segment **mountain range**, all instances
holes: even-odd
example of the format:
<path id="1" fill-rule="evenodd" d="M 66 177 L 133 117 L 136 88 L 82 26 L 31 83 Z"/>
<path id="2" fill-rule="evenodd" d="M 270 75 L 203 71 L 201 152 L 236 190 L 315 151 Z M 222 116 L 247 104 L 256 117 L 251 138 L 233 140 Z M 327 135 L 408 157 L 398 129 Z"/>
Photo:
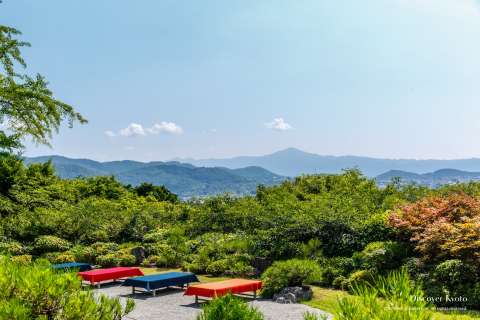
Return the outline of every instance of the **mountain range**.
<path id="1" fill-rule="evenodd" d="M 475 181 L 480 181 L 480 172 L 470 172 L 453 169 L 443 169 L 428 173 L 420 174 L 398 170 L 391 170 L 376 177 L 376 181 L 380 186 L 385 185 L 392 181 L 395 178 L 400 178 L 402 183 L 414 183 L 433 187 L 460 182 Z"/>
<path id="2" fill-rule="evenodd" d="M 180 159 L 164 162 L 158 161 L 145 163 L 130 160 L 103 162 L 86 159 L 73 159 L 60 156 L 48 156 L 25 158 L 26 164 L 51 160 L 59 176 L 68 179 L 78 177 L 103 176 L 112 175 L 125 184 L 138 185 L 144 181 L 157 185 L 164 185 L 182 198 L 211 195 L 227 192 L 239 195 L 254 194 L 257 184 L 274 185 L 295 176 L 316 173 L 321 174 L 338 173 L 347 168 L 358 168 L 366 175 L 377 180 L 378 185 L 384 185 L 390 182 L 392 178 L 399 177 L 404 184 L 412 182 L 433 187 L 450 183 L 480 180 L 480 159 L 440 160 L 387 159 L 352 156 L 326 156 L 309 153 L 297 149 L 291 148 L 263 156 L 245 156 L 226 159 L 206 159 L 202 160 Z"/>
<path id="3" fill-rule="evenodd" d="M 70 179 L 78 177 L 107 176 L 113 175 L 120 181 L 125 184 L 138 185 L 144 182 L 160 185 L 165 185 L 168 189 L 177 194 L 182 198 L 189 198 L 195 196 L 207 196 L 227 192 L 238 195 L 253 194 L 258 184 L 271 185 L 277 184 L 288 178 L 273 173 L 260 167 L 252 166 L 235 169 L 231 169 L 220 167 L 199 167 L 189 164 L 172 161 L 168 162 L 152 162 L 146 163 L 128 160 L 122 161 L 102 162 L 86 159 L 73 159 L 60 156 L 44 156 L 24 159 L 26 164 L 35 163 L 42 163 L 51 160 L 59 177 Z"/>
<path id="4" fill-rule="evenodd" d="M 480 159 L 476 158 L 452 160 L 427 160 L 405 159 L 388 159 L 354 156 L 338 156 L 320 155 L 306 152 L 293 148 L 289 148 L 271 154 L 260 156 L 243 156 L 225 159 L 203 159 L 199 160 L 191 159 L 176 159 L 179 161 L 192 164 L 196 166 L 215 167 L 219 166 L 233 169 L 251 166 L 258 166 L 280 175 L 294 177 L 302 174 L 321 173 L 339 173 L 342 169 L 353 168 L 358 168 L 366 175 L 370 177 L 375 177 L 388 171 L 393 170 L 398 170 L 421 174 L 427 172 L 432 172 L 443 169 L 448 168 L 465 171 L 469 171 L 480 172 Z"/>

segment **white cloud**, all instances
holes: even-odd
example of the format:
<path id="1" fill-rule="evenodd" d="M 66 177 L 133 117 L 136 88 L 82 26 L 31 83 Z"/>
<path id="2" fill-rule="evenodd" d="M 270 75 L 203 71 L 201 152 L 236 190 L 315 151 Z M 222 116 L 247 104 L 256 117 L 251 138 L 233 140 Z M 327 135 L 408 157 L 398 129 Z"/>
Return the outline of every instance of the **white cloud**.
<path id="1" fill-rule="evenodd" d="M 152 127 L 147 129 L 147 131 L 151 134 L 158 134 L 162 133 L 175 134 L 181 134 L 183 133 L 183 129 L 179 126 L 176 124 L 172 122 L 168 122 L 162 121 L 161 123 L 157 123 L 152 126 Z"/>
<path id="2" fill-rule="evenodd" d="M 130 123 L 126 128 L 120 130 L 119 133 L 122 136 L 128 137 L 145 136 L 147 135 L 146 131 L 141 124 L 134 123 Z"/>
<path id="3" fill-rule="evenodd" d="M 107 135 L 109 137 L 115 137 L 116 135 L 113 131 L 109 130 L 107 130 L 106 132 L 105 130 L 105 135 Z"/>
<path id="4" fill-rule="evenodd" d="M 110 130 L 105 131 L 105 135 L 109 137 L 121 136 L 126 137 L 138 137 L 150 135 L 156 135 L 164 133 L 167 134 L 182 134 L 183 130 L 180 126 L 172 122 L 167 122 L 163 121 L 159 123 L 155 123 L 151 128 L 147 128 L 140 124 L 134 123 L 129 124 L 126 128 L 119 130 L 118 133 Z"/>
<path id="5" fill-rule="evenodd" d="M 268 128 L 281 131 L 284 131 L 292 129 L 292 126 L 283 119 L 284 118 L 278 117 L 280 118 L 276 118 L 271 122 L 265 123 L 265 126 Z"/>

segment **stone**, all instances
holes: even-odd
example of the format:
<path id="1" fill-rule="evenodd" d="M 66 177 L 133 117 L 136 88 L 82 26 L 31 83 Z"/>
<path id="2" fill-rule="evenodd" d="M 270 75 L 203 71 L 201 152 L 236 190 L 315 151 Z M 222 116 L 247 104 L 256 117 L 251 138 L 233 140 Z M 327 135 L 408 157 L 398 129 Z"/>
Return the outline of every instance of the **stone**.
<path id="1" fill-rule="evenodd" d="M 136 247 L 131 249 L 131 254 L 135 256 L 136 260 L 136 265 L 140 265 L 145 259 L 145 249 L 142 247 Z"/>
<path id="2" fill-rule="evenodd" d="M 274 295 L 273 300 L 278 303 L 297 303 L 301 301 L 311 300 L 313 296 L 313 290 L 308 286 L 302 286 L 300 287 L 287 287 L 283 289 L 280 293 Z"/>

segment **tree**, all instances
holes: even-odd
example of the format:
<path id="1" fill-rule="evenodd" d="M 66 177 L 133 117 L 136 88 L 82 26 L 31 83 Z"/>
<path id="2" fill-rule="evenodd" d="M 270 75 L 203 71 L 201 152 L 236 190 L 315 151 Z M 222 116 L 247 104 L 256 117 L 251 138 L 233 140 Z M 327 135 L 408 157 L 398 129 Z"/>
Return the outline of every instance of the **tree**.
<path id="1" fill-rule="evenodd" d="M 134 189 L 137 194 L 137 195 L 145 197 L 148 196 L 153 196 L 156 200 L 161 201 L 167 201 L 173 203 L 179 202 L 178 201 L 178 196 L 171 192 L 164 186 L 156 186 L 150 183 L 142 183 Z"/>
<path id="2" fill-rule="evenodd" d="M 0 130 L 0 151 L 12 152 L 22 148 L 21 138 L 30 137 L 37 143 L 48 145 L 48 141 L 53 132 L 57 132 L 62 122 L 66 119 L 71 127 L 75 121 L 85 124 L 86 120 L 69 105 L 55 98 L 48 88 L 48 82 L 39 74 L 33 77 L 18 73 L 14 67 L 18 65 L 25 68 L 26 64 L 21 54 L 21 48 L 31 46 L 28 42 L 21 41 L 16 38 L 22 33 L 11 27 L 0 25 L 0 123 L 4 129 Z"/>
<path id="3" fill-rule="evenodd" d="M 422 254 L 425 259 L 433 261 L 444 259 L 457 259 L 477 264 L 480 260 L 480 199 L 463 194 L 451 194 L 443 197 L 437 196 L 428 197 L 411 204 L 406 204 L 389 216 L 389 224 L 394 227 L 400 232 L 400 236 L 414 244 L 416 250 Z"/>

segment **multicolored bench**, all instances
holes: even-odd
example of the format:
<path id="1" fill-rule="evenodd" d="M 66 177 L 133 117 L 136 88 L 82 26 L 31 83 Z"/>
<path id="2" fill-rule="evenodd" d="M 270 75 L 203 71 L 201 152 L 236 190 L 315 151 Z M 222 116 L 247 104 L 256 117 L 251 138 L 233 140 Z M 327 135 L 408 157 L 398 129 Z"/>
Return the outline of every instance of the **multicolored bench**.
<path id="1" fill-rule="evenodd" d="M 234 294 L 239 294 L 247 292 L 253 292 L 253 297 L 256 298 L 256 292 L 262 288 L 262 281 L 258 280 L 236 279 L 232 279 L 228 280 L 201 284 L 193 285 L 189 286 L 183 295 L 191 296 L 195 296 L 195 302 L 198 303 L 198 296 L 207 297 L 219 297 L 225 295 L 229 293 Z"/>
<path id="2" fill-rule="evenodd" d="M 113 280 L 115 281 L 119 279 L 127 278 L 137 276 L 144 276 L 143 272 L 137 267 L 114 267 L 116 268 L 99 269 L 88 271 L 83 272 L 79 272 L 78 275 L 82 277 L 84 281 L 90 282 L 91 286 L 97 284 L 98 287 L 100 287 L 100 282 L 109 280 Z"/>
<path id="3" fill-rule="evenodd" d="M 160 288 L 172 287 L 170 286 L 184 287 L 184 286 L 194 282 L 200 282 L 195 274 L 187 272 L 168 272 L 170 273 L 156 274 L 131 278 L 125 280 L 122 285 L 125 286 L 132 286 L 132 294 L 136 293 L 136 288 L 144 288 L 146 292 L 151 292 L 154 297 L 156 292 Z"/>

